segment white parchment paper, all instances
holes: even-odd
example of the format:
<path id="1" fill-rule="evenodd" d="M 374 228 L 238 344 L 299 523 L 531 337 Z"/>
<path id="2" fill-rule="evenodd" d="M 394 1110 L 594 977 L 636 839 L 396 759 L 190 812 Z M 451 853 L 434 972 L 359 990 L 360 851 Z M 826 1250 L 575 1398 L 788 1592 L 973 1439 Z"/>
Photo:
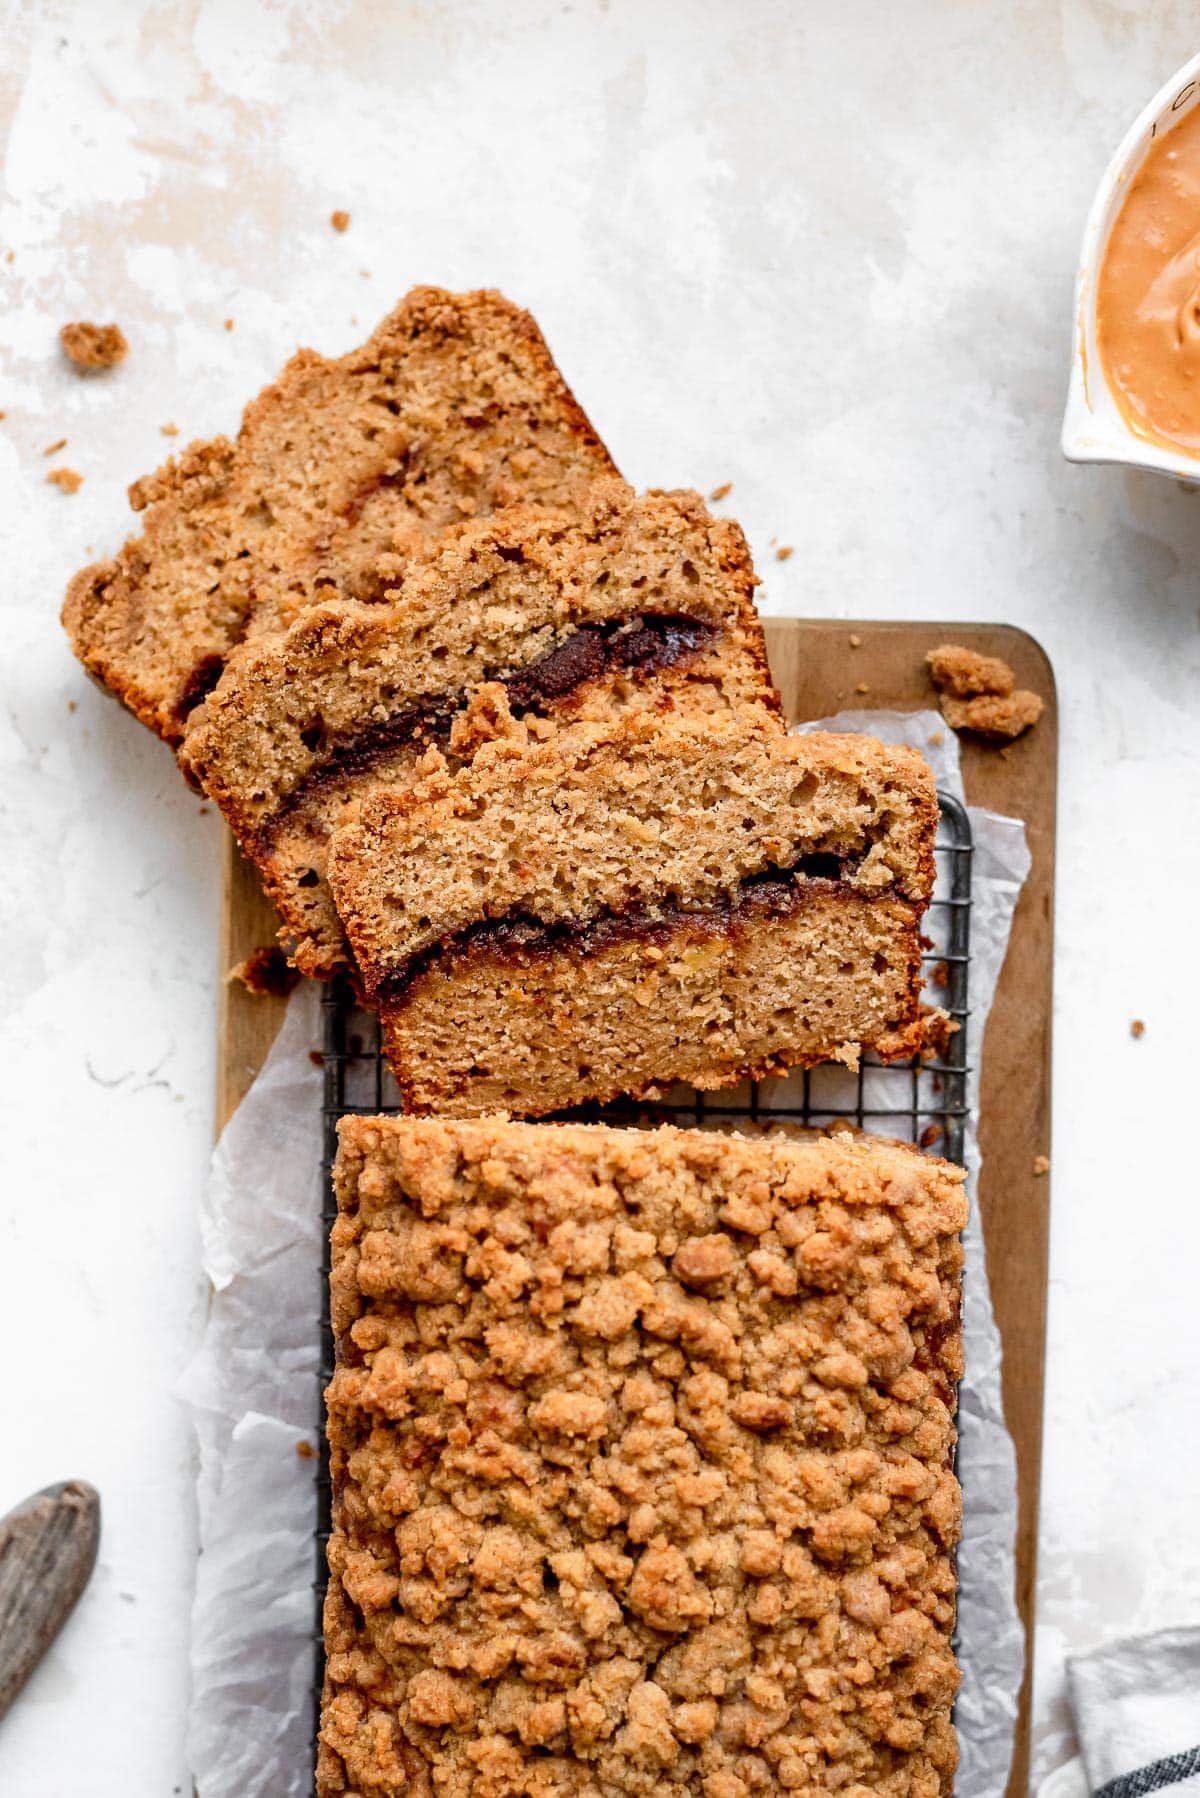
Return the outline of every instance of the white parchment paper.
<path id="1" fill-rule="evenodd" d="M 309 1056 L 320 1040 L 319 993 L 307 983 L 295 992 L 272 1054 L 215 1149 L 202 1220 L 204 1264 L 214 1289 L 206 1333 L 180 1387 L 195 1420 L 200 1450 L 198 1493 L 201 1552 L 192 1622 L 189 1755 L 200 1798 L 300 1798 L 311 1791 L 311 1684 L 314 1666 L 316 1466 L 322 1074 Z M 959 1470 L 964 1490 L 964 1534 L 959 1556 L 959 1649 L 964 1678 L 956 1715 L 960 1744 L 957 1798 L 995 1798 L 1006 1783 L 1023 1661 L 1023 1639 L 1014 1597 L 1015 1455 L 1001 1412 L 999 1337 L 992 1316 L 980 1222 L 973 1205 L 967 1229 L 963 1324 L 967 1372 L 961 1391 Z M 1021 823 L 974 809 L 969 1060 L 978 1069 L 983 1030 L 1029 860 Z M 928 757 L 941 787 L 962 797 L 956 740 L 936 714 L 845 713 L 823 725 L 913 744 Z M 978 1172 L 976 1071 L 970 1076 L 967 1160 L 973 1194 Z M 836 1074 L 828 1103 L 838 1109 Z"/>

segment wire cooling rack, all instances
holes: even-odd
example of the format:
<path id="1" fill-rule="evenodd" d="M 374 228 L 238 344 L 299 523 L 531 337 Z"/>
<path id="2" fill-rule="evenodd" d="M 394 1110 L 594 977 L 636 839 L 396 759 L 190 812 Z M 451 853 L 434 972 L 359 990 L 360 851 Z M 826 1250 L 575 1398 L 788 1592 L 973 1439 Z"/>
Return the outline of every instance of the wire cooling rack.
<path id="1" fill-rule="evenodd" d="M 868 1055 L 856 1071 L 830 1064 L 707 1095 L 680 1087 L 652 1106 L 619 1102 L 584 1114 L 607 1122 L 666 1121 L 693 1127 L 780 1122 L 823 1130 L 839 1123 L 904 1140 L 962 1164 L 967 1116 L 968 1042 L 973 845 L 969 815 L 955 796 L 940 791 L 934 897 L 922 923 L 927 999 L 942 1008 L 957 1026 L 935 1058 L 882 1065 Z M 329 1313 L 329 1229 L 337 1214 L 332 1195 L 332 1169 L 337 1147 L 336 1125 L 342 1116 L 400 1112 L 399 1095 L 383 1055 L 377 1017 L 357 1007 L 348 986 L 334 982 L 322 998 L 324 1244 L 321 1288 L 319 1381 L 322 1394 L 333 1372 L 334 1346 Z M 316 1565 L 316 1662 L 313 1694 L 314 1746 L 324 1668 L 321 1612 L 327 1577 L 325 1554 L 330 1528 L 331 1492 L 327 1453 L 322 1426 Z"/>

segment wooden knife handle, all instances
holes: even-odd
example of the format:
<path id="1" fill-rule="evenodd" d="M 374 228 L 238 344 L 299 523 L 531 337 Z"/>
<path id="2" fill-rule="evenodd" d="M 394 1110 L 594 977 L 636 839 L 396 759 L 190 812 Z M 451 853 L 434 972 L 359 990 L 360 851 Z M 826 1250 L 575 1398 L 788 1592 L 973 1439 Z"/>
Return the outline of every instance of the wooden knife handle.
<path id="1" fill-rule="evenodd" d="M 100 1533 L 100 1498 L 94 1488 L 82 1481 L 65 1481 L 38 1491 L 0 1520 L 0 1718 L 6 1712 L 69 1615 L 85 1587 L 95 1565 Z"/>

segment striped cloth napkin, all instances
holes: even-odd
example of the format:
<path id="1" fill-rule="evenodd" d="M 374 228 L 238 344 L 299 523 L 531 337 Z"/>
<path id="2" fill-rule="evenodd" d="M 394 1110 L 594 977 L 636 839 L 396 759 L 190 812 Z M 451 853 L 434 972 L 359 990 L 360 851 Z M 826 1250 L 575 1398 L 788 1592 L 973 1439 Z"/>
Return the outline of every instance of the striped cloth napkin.
<path id="1" fill-rule="evenodd" d="M 1068 1689 L 1082 1756 L 1055 1771 L 1040 1787 L 1038 1798 L 1145 1798 L 1162 1792 L 1165 1798 L 1200 1798 L 1200 1628 L 1179 1628 L 1116 1642 L 1092 1653 L 1067 1659 Z"/>

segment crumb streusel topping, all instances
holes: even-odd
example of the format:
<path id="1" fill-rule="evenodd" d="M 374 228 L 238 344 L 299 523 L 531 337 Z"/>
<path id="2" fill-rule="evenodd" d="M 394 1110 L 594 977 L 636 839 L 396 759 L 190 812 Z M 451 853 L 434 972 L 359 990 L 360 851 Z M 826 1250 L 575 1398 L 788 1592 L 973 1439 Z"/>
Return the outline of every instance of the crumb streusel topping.
<path id="1" fill-rule="evenodd" d="M 319 1790 L 325 1794 L 509 1798 L 567 1795 L 744 1798 L 753 1793 L 934 1798 L 950 1790 L 954 1766 L 952 1630 L 960 1501 L 952 1468 L 963 1191 L 960 1171 L 901 1147 L 845 1137 L 801 1142 L 682 1132 L 405 1119 L 349 1119 L 342 1127 L 332 1290 L 340 1361 L 328 1394 L 335 1501 Z"/>

